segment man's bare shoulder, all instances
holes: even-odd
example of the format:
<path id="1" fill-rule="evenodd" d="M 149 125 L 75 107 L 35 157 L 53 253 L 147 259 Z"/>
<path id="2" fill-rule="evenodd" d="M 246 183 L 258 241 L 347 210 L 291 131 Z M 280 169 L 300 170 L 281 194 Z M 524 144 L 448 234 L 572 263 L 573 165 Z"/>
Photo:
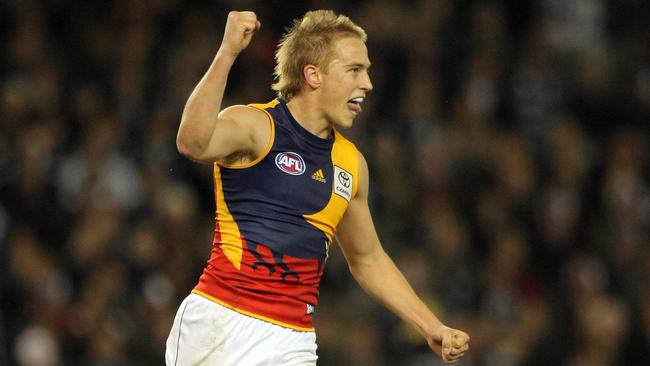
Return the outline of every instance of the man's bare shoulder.
<path id="1" fill-rule="evenodd" d="M 248 105 L 233 105 L 222 110 L 219 115 L 219 119 L 224 120 L 228 120 L 247 132 L 252 144 L 250 148 L 239 152 L 245 155 L 250 155 L 245 158 L 237 157 L 241 160 L 253 160 L 266 150 L 271 140 L 272 132 L 272 128 L 270 123 L 268 114 L 261 110 Z"/>
<path id="2" fill-rule="evenodd" d="M 248 105 L 234 105 L 226 108 L 219 113 L 219 118 L 232 120 L 237 123 L 247 124 L 251 123 L 256 124 L 269 120 L 267 116 L 264 112 L 259 109 L 252 107 Z"/>

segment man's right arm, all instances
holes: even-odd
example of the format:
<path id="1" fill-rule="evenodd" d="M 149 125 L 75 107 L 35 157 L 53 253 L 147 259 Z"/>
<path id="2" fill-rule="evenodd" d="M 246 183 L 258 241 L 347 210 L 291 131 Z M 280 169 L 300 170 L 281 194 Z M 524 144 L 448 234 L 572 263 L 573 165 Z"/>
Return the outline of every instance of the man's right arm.
<path id="1" fill-rule="evenodd" d="M 223 159 L 237 152 L 256 152 L 264 142 L 256 128 L 265 125 L 255 122 L 266 118 L 263 113 L 252 108 L 243 106 L 236 106 L 228 108 L 220 113 L 224 93 L 229 72 L 237 57 L 248 45 L 253 35 L 260 28 L 260 23 L 253 12 L 230 12 L 225 29 L 222 44 L 209 68 L 188 99 L 184 109 L 177 137 L 177 147 L 181 154 L 195 161 L 209 163 Z"/>

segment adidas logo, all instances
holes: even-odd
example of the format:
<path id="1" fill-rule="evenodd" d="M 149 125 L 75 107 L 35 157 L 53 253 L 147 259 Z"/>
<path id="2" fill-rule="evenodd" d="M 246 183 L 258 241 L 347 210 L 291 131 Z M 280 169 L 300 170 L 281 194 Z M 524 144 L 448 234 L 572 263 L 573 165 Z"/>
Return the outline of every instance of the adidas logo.
<path id="1" fill-rule="evenodd" d="M 322 169 L 318 169 L 317 171 L 312 174 L 311 178 L 322 183 L 326 183 L 326 180 L 323 172 Z"/>

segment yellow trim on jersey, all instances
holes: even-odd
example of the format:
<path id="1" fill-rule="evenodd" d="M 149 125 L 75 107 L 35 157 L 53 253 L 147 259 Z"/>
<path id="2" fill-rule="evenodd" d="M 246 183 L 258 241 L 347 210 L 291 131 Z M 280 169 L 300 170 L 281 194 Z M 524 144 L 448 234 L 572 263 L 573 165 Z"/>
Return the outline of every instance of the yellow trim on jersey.
<path id="1" fill-rule="evenodd" d="M 271 149 L 274 142 L 275 134 L 275 124 L 272 117 L 266 108 L 271 108 L 278 104 L 278 99 L 273 101 L 265 104 L 249 104 L 249 106 L 259 110 L 265 113 L 267 117 L 270 124 L 271 130 L 271 135 L 268 143 L 263 153 L 254 160 L 249 162 L 243 163 L 239 163 L 229 164 L 222 161 L 215 163 L 221 166 L 233 169 L 242 169 L 247 168 L 253 166 L 258 163 L 267 156 Z"/>
<path id="2" fill-rule="evenodd" d="M 305 220 L 323 232 L 331 243 L 334 236 L 338 223 L 342 217 L 349 203 L 347 200 L 335 192 L 333 187 L 329 201 L 325 207 L 320 211 L 309 215 L 303 215 Z M 341 135 L 338 131 L 334 130 L 335 136 L 334 144 L 332 148 L 332 161 L 333 165 L 344 169 L 352 175 L 352 198 L 357 194 L 359 157 L 358 152 L 354 144 Z"/>
<path id="3" fill-rule="evenodd" d="M 237 224 L 229 210 L 224 197 L 222 180 L 221 179 L 220 167 L 215 162 L 213 171 L 215 188 L 216 214 L 217 223 L 221 238 L 221 247 L 224 253 L 231 263 L 240 271 L 243 252 L 243 244 L 241 234 Z"/>
<path id="4" fill-rule="evenodd" d="M 247 105 L 255 108 L 260 109 L 265 111 L 268 108 L 273 108 L 279 104 L 279 100 L 278 99 L 274 99 L 267 103 L 251 103 Z"/>
<path id="5" fill-rule="evenodd" d="M 240 309 L 222 301 L 210 295 L 199 290 L 193 289 L 192 293 L 199 295 L 217 303 L 231 310 L 235 311 L 244 315 L 248 316 L 283 327 L 305 332 L 312 332 L 316 329 L 312 327 L 309 328 L 297 326 L 279 321 L 270 318 L 254 313 L 244 310 Z"/>

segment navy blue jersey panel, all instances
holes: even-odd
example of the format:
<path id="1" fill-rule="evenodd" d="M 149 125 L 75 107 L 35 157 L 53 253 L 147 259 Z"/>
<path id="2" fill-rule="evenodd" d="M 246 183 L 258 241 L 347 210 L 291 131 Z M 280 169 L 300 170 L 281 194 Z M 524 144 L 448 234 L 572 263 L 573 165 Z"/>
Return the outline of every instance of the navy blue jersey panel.
<path id="1" fill-rule="evenodd" d="M 322 139 L 308 132 L 293 119 L 285 103 L 282 101 L 271 108 L 266 109 L 272 117 L 275 125 L 275 138 L 269 153 L 259 162 L 253 166 L 243 169 L 220 167 L 224 199 L 243 236 L 247 241 L 266 245 L 277 252 L 301 258 L 325 258 L 327 238 L 323 232 L 305 220 L 302 215 L 315 213 L 323 209 L 330 200 L 332 189 L 333 170 L 331 158 L 333 139 Z"/>

